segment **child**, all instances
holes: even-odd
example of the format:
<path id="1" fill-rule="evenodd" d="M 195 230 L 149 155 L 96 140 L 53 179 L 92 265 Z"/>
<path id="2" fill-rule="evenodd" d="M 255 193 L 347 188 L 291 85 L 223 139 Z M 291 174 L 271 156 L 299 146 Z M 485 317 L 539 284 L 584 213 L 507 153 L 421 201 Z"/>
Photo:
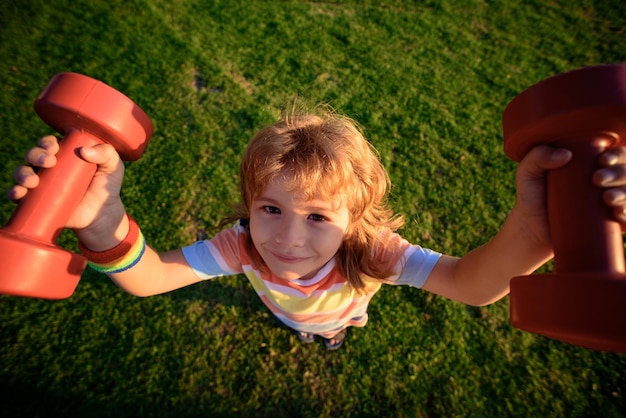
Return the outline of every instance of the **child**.
<path id="1" fill-rule="evenodd" d="M 328 112 L 319 115 L 295 114 L 263 129 L 252 138 L 242 159 L 240 173 L 241 202 L 234 225 L 214 237 L 177 250 L 159 254 L 147 245 L 135 221 L 127 215 L 120 196 L 124 168 L 115 150 L 107 144 L 80 149 L 81 157 L 100 166 L 81 204 L 68 223 L 80 239 L 80 249 L 90 260 L 93 268 L 109 275 L 116 284 L 131 294 L 145 296 L 166 292 L 218 276 L 245 274 L 261 299 L 280 321 L 294 330 L 303 342 L 312 342 L 317 334 L 323 339 L 328 349 L 338 349 L 345 339 L 347 327 L 366 325 L 368 303 L 382 284 L 409 285 L 472 305 L 489 304 L 507 295 L 511 277 L 530 274 L 552 257 L 545 204 L 545 172 L 566 165 L 571 157 L 570 151 L 543 146 L 535 147 L 519 165 L 517 173 L 518 199 L 499 233 L 484 245 L 459 258 L 444 255 L 410 244 L 394 231 L 403 224 L 401 217 L 394 216 L 386 201 L 389 179 L 375 152 L 351 119 Z M 593 176 L 594 184 L 608 189 L 604 192 L 606 204 L 613 208 L 617 220 L 626 226 L 626 148 L 607 151 L 599 158 L 600 167 Z M 58 144 L 55 137 L 46 136 L 27 155 L 27 161 L 34 166 L 49 167 L 54 165 Z M 30 167 L 22 166 L 14 172 L 18 184 L 9 191 L 9 198 L 18 200 L 37 184 L 38 178 Z"/>

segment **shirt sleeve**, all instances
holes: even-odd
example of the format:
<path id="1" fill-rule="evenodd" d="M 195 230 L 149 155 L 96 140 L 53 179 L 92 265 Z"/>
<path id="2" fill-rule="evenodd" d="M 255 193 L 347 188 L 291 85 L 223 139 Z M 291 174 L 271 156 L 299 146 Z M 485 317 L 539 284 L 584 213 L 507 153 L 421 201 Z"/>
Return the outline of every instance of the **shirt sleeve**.
<path id="1" fill-rule="evenodd" d="M 209 240 L 198 241 L 191 245 L 182 248 L 183 255 L 196 275 L 203 280 L 211 279 L 217 277 L 239 274 L 243 272 L 241 265 L 240 248 L 239 244 L 240 240 L 240 227 L 237 226 L 220 232 L 216 236 Z"/>
<path id="2" fill-rule="evenodd" d="M 407 249 L 403 258 L 406 261 L 399 266 L 400 272 L 396 279 L 389 283 L 393 285 L 407 285 L 418 288 L 423 287 L 430 274 L 441 256 L 441 254 L 419 246 L 414 245 Z"/>
<path id="3" fill-rule="evenodd" d="M 384 280 L 384 283 L 392 285 L 407 285 L 418 288 L 423 287 L 433 269 L 440 258 L 442 254 L 410 243 L 399 235 L 394 233 L 391 239 L 387 240 L 385 246 L 376 256 L 384 263 L 388 263 L 393 266 L 394 275 Z"/>

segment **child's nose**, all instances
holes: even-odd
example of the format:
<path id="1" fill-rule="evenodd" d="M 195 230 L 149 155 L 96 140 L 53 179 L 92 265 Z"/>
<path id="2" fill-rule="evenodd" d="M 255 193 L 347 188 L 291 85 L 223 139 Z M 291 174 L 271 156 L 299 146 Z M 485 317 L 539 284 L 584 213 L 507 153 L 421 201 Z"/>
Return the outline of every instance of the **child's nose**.
<path id="1" fill-rule="evenodd" d="M 304 225 L 300 222 L 296 220 L 292 219 L 284 219 L 280 226 L 279 230 L 276 233 L 275 239 L 278 244 L 289 246 L 302 246 L 305 241 L 305 230 Z"/>

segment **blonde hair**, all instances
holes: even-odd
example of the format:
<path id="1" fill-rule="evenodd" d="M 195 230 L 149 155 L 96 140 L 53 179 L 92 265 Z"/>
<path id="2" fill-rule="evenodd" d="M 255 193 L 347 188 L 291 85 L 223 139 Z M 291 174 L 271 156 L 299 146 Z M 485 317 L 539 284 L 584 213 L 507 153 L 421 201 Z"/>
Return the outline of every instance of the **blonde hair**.
<path id="1" fill-rule="evenodd" d="M 334 200 L 338 198 L 345 204 L 350 214 L 350 220 L 346 235 L 335 257 L 338 269 L 355 289 L 361 290 L 365 288 L 362 274 L 378 279 L 384 279 L 392 274 L 390 267 L 381 265 L 373 260 L 374 246 L 390 234 L 384 233 L 401 227 L 404 219 L 395 215 L 386 202 L 390 183 L 388 175 L 381 163 L 375 150 L 365 138 L 355 122 L 326 109 L 318 114 L 290 114 L 255 134 L 246 148 L 240 167 L 240 189 L 242 202 L 238 209 L 238 218 L 249 219 L 251 204 L 277 176 L 281 175 L 281 182 L 286 181 L 288 189 L 304 195 L 307 199 L 318 198 Z M 263 269 L 267 268 L 249 237 L 247 245 L 253 262 Z"/>

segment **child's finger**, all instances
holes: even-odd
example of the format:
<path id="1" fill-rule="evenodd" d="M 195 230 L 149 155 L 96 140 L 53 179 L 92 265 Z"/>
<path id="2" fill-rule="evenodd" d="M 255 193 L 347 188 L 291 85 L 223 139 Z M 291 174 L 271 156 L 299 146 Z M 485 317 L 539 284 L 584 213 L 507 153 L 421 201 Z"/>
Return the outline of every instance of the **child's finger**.
<path id="1" fill-rule="evenodd" d="M 38 145 L 49 153 L 53 155 L 57 153 L 59 149 L 59 145 L 58 140 L 55 136 L 51 135 L 48 135 L 41 138 L 40 139 Z"/>
<path id="2" fill-rule="evenodd" d="M 621 206 L 613 209 L 613 215 L 616 221 L 620 223 L 622 226 L 622 230 L 626 229 L 626 207 Z"/>
<path id="3" fill-rule="evenodd" d="M 618 147 L 606 151 L 599 156 L 598 162 L 601 167 L 608 167 L 620 164 L 626 164 L 626 147 Z"/>
<path id="4" fill-rule="evenodd" d="M 39 176 L 36 175 L 31 167 L 25 166 L 19 166 L 14 170 L 13 175 L 18 184 L 15 185 L 8 189 L 6 195 L 9 200 L 16 202 L 23 198 L 28 193 L 29 189 L 32 189 L 38 186 L 39 182 Z"/>
<path id="5" fill-rule="evenodd" d="M 57 160 L 55 155 L 47 150 L 41 147 L 36 147 L 29 150 L 26 154 L 26 161 L 33 166 L 37 167 L 46 168 L 52 167 L 56 164 Z"/>
<path id="6" fill-rule="evenodd" d="M 24 197 L 28 193 L 28 189 L 20 185 L 14 185 L 7 191 L 6 195 L 8 199 L 14 202 L 17 202 Z"/>
<path id="7" fill-rule="evenodd" d="M 36 175 L 32 167 L 24 166 L 18 166 L 14 171 L 13 175 L 18 185 L 26 189 L 31 189 L 37 187 L 39 183 L 39 176 Z"/>
<path id="8" fill-rule="evenodd" d="M 610 206 L 614 208 L 622 208 L 626 209 L 626 187 L 616 187 L 607 190 L 603 192 L 602 196 L 605 203 Z"/>
<path id="9" fill-rule="evenodd" d="M 603 187 L 607 187 L 626 186 L 626 164 L 620 164 L 618 165 L 613 165 L 606 168 L 603 168 L 595 171 L 592 178 L 593 182 L 596 186 Z"/>

